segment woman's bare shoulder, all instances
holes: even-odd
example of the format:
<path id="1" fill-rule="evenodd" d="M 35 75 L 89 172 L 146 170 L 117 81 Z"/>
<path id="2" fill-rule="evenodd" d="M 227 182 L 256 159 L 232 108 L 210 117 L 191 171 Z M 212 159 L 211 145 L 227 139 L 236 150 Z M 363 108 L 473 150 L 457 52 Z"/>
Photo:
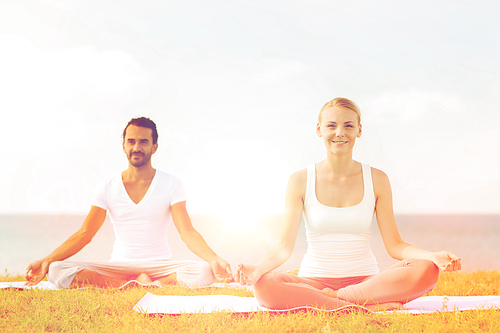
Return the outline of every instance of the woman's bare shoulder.
<path id="1" fill-rule="evenodd" d="M 379 169 L 372 167 L 371 168 L 371 173 L 373 181 L 373 183 L 375 191 L 380 190 L 382 190 L 388 188 L 390 189 L 390 183 L 389 178 L 386 173 Z"/>
<path id="2" fill-rule="evenodd" d="M 388 180 L 388 177 L 385 172 L 379 169 L 372 167 L 371 166 L 371 170 L 372 178 L 377 178 L 377 180 L 381 180 L 387 178 Z"/>
<path id="3" fill-rule="evenodd" d="M 293 179 L 295 181 L 306 180 L 307 178 L 307 169 L 305 168 L 300 170 L 299 170 L 295 172 L 290 176 L 290 180 L 292 180 Z"/>
<path id="4" fill-rule="evenodd" d="M 298 171 L 297 171 L 290 176 L 288 183 L 288 188 L 291 190 L 296 190 L 300 191 L 305 190 L 306 185 L 307 181 L 307 169 L 305 168 Z"/>

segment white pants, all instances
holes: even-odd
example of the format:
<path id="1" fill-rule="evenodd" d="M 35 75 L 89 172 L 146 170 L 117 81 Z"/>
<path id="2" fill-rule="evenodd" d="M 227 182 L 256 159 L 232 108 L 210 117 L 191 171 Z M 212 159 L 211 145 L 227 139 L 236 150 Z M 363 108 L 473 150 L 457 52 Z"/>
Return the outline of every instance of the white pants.
<path id="1" fill-rule="evenodd" d="M 59 287 L 68 288 L 77 273 L 84 269 L 94 271 L 101 275 L 121 279 L 127 280 L 132 276 L 144 273 L 154 280 L 176 273 L 178 282 L 192 288 L 202 287 L 215 283 L 215 278 L 208 263 L 196 261 L 175 261 L 165 260 L 163 261 L 129 262 L 82 262 L 60 261 L 54 262 L 50 265 L 47 277 L 48 281 Z"/>

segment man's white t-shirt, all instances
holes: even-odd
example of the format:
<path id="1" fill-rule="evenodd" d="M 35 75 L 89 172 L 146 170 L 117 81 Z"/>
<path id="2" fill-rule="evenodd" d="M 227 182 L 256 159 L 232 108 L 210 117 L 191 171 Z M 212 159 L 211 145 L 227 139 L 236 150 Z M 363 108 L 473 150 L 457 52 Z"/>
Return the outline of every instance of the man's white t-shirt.
<path id="1" fill-rule="evenodd" d="M 108 211 L 115 233 L 115 240 L 110 261 L 139 261 L 172 260 L 172 254 L 167 239 L 167 232 L 172 220 L 171 211 L 171 206 L 175 204 L 186 200 L 185 190 L 180 180 L 172 175 L 157 170 L 146 194 L 138 204 L 134 203 L 129 196 L 123 183 L 121 173 L 104 179 L 97 187 L 91 201 L 91 205 L 99 207 Z"/>

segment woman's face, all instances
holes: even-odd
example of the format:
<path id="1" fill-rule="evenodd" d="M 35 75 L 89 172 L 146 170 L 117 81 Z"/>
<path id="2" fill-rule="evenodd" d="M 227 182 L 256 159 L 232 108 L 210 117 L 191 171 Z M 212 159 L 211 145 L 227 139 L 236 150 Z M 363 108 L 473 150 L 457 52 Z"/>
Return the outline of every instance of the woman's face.
<path id="1" fill-rule="evenodd" d="M 318 136 L 323 138 L 326 148 L 333 153 L 337 154 L 341 154 L 352 151 L 356 138 L 361 137 L 361 124 L 358 124 L 358 118 L 356 112 L 348 109 L 334 106 L 323 110 L 321 123 L 317 123 L 317 132 Z"/>

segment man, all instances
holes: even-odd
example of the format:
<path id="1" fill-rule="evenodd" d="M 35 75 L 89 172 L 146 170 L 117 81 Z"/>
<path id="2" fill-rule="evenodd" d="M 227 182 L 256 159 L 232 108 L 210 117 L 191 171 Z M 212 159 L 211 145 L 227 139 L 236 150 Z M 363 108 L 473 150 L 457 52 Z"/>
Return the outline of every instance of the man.
<path id="1" fill-rule="evenodd" d="M 49 255 L 30 264 L 26 272 L 26 285 L 36 285 L 46 276 L 51 283 L 64 288 L 80 286 L 84 284 L 99 286 L 121 287 L 132 279 L 144 284 L 154 284 L 159 285 L 180 282 L 192 287 L 212 284 L 215 280 L 214 276 L 220 279 L 231 279 L 232 273 L 229 264 L 217 255 L 194 228 L 186 209 L 186 197 L 182 183 L 176 177 L 153 168 L 151 162 L 151 157 L 158 149 L 156 124 L 146 117 L 132 119 L 123 131 L 123 149 L 129 161 L 128 168 L 120 174 L 107 178 L 97 188 L 91 202 L 91 208 L 80 229 Z M 113 248 L 110 262 L 72 262 L 62 261 L 77 253 L 90 242 L 104 222 L 108 211 L 113 225 L 116 239 Z M 172 255 L 167 242 L 167 230 L 172 219 L 182 239 L 191 251 L 207 262 L 185 261 L 171 261 Z"/>

